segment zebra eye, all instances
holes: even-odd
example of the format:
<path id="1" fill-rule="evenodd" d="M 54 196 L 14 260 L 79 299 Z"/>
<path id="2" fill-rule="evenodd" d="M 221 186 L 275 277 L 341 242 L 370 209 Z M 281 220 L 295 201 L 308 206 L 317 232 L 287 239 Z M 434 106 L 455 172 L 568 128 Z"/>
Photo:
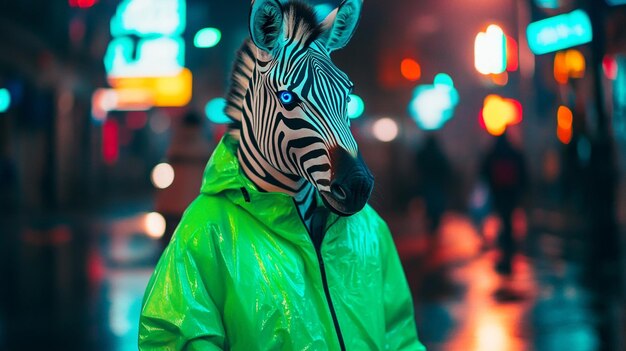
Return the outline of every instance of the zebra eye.
<path id="1" fill-rule="evenodd" d="M 278 93 L 280 101 L 285 105 L 290 105 L 296 102 L 296 98 L 294 94 L 292 92 L 286 91 L 282 91 Z"/>

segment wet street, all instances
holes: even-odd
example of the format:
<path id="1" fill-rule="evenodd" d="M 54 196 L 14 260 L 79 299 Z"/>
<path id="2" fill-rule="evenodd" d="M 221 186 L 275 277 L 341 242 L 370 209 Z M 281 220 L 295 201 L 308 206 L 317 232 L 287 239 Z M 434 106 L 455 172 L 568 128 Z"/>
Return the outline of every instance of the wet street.
<path id="1" fill-rule="evenodd" d="M 499 255 L 495 240 L 498 224 L 495 218 L 487 217 L 479 230 L 467 216 L 450 212 L 446 214 L 436 237 L 422 232 L 410 216 L 390 221 L 392 230 L 398 226 L 396 241 L 414 296 L 419 335 L 429 350 L 463 351 L 572 350 L 601 350 L 602 339 L 600 326 L 607 318 L 615 336 L 622 335 L 623 306 L 616 302 L 611 307 L 612 315 L 597 311 L 597 300 L 611 298 L 595 294 L 583 284 L 583 268 L 584 244 L 574 235 L 565 236 L 555 228 L 543 228 L 540 223 L 548 214 L 536 211 L 527 218 L 518 218 L 515 227 L 522 231 L 518 236 L 520 251 L 514 258 L 512 279 L 497 275 L 494 267 Z M 6 281 L 3 300 L 16 303 L 2 305 L 11 324 L 5 326 L 8 333 L 0 336 L 0 346 L 7 350 L 49 349 L 54 350 L 136 350 L 138 317 L 144 290 L 161 248 L 158 240 L 150 237 L 149 205 L 140 203 L 130 206 L 126 212 L 112 211 L 94 220 L 89 214 L 49 221 L 45 218 L 31 219 L 19 231 L 14 218 L 13 228 L 18 235 L 6 246 L 5 263 L 19 267 Z M 617 336 L 613 342 L 621 342 Z M 605 349 L 617 350 L 616 346 Z"/>

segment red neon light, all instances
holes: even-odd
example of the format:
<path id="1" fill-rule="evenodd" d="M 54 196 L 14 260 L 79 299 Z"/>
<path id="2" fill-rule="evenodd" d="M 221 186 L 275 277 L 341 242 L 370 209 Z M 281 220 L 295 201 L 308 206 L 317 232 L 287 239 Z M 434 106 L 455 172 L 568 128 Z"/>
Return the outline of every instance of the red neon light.
<path id="1" fill-rule="evenodd" d="M 89 8 L 93 6 L 97 3 L 98 0 L 68 0 L 69 4 L 70 7 L 87 8 Z"/>
<path id="2" fill-rule="evenodd" d="M 102 155 L 105 163 L 109 165 L 116 163 L 119 157 L 119 126 L 116 120 L 111 119 L 107 119 L 103 125 L 102 130 Z"/>

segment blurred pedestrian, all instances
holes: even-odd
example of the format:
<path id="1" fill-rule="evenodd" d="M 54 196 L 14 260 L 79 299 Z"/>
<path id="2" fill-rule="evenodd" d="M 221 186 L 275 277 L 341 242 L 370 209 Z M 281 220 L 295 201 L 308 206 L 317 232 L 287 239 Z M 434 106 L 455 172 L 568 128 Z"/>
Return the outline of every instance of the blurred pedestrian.
<path id="1" fill-rule="evenodd" d="M 204 119 L 195 112 L 191 111 L 185 115 L 179 125 L 174 127 L 171 142 L 166 154 L 167 161 L 174 170 L 174 179 L 172 184 L 168 187 L 159 191 L 156 197 L 155 209 L 166 218 L 166 231 L 161 240 L 163 247 L 167 246 L 175 229 L 188 205 L 198 196 L 204 169 L 213 149 L 210 139 L 206 136 L 203 124 Z"/>
<path id="2" fill-rule="evenodd" d="M 500 232 L 497 241 L 501 254 L 496 266 L 496 271 L 506 277 L 512 276 L 512 260 L 516 250 L 516 245 L 513 233 L 513 226 L 512 222 L 514 210 L 520 206 L 527 187 L 527 173 L 525 161 L 521 152 L 512 146 L 505 133 L 496 140 L 491 150 L 486 155 L 481 168 L 482 176 L 488 184 L 492 199 L 493 206 L 502 223 Z"/>
<path id="3" fill-rule="evenodd" d="M 451 183 L 452 171 L 449 161 L 435 135 L 429 134 L 421 149 L 417 151 L 416 160 L 416 167 L 417 171 L 416 184 L 416 192 L 418 197 L 422 198 L 425 204 L 426 213 L 428 221 L 428 230 L 431 235 L 436 234 L 439 229 L 443 215 L 447 209 L 449 200 L 449 191 Z"/>

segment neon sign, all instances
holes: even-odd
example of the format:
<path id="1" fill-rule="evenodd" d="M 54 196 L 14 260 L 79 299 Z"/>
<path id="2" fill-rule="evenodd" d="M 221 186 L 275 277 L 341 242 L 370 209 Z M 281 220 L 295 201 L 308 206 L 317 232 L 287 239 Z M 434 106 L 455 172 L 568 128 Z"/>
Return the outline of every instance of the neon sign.
<path id="1" fill-rule="evenodd" d="M 114 38 L 110 43 L 105 56 L 105 67 L 109 77 L 142 77 L 167 76 L 178 75 L 184 66 L 184 42 L 181 36 L 186 26 L 186 5 L 184 0 L 125 0 L 119 6 L 111 21 L 111 34 Z"/>
<path id="2" fill-rule="evenodd" d="M 529 24 L 527 28 L 527 36 L 529 46 L 532 52 L 538 55 L 552 52 L 587 43 L 592 40 L 592 29 L 590 20 L 587 14 L 582 10 L 576 10 L 570 13 L 559 15 L 535 22 Z"/>
<path id="3" fill-rule="evenodd" d="M 186 0 L 123 0 L 111 20 L 110 27 L 112 38 L 104 57 L 104 63 L 109 84 L 114 88 L 96 91 L 92 99 L 94 119 L 103 119 L 108 111 L 117 110 L 144 110 L 153 106 L 164 107 L 184 106 L 191 100 L 192 90 L 192 73 L 184 67 L 185 45 L 182 36 L 186 26 Z"/>

